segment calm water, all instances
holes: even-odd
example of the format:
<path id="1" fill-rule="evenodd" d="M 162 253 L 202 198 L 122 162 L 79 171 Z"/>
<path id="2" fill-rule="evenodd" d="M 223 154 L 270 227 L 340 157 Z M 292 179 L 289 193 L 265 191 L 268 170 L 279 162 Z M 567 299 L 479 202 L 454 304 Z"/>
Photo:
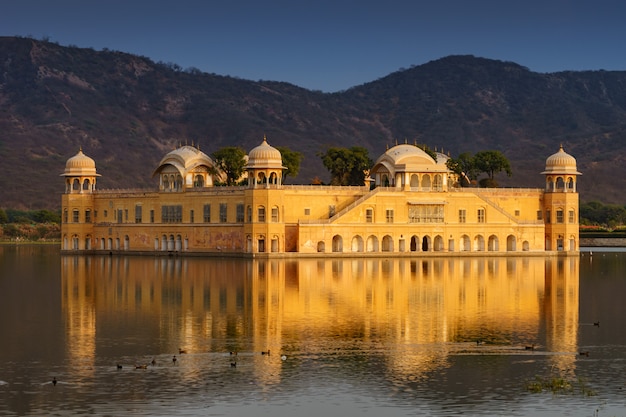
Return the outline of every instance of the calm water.
<path id="1" fill-rule="evenodd" d="M 34 415 L 333 416 L 510 415 L 525 416 L 626 416 L 626 253 L 595 251 L 577 258 L 456 258 L 253 261 L 248 260 L 61 256 L 56 246 L 0 246 L 0 415 Z M 530 392 L 526 385 L 537 378 L 546 382 L 561 378 L 574 385 L 571 392 Z"/>

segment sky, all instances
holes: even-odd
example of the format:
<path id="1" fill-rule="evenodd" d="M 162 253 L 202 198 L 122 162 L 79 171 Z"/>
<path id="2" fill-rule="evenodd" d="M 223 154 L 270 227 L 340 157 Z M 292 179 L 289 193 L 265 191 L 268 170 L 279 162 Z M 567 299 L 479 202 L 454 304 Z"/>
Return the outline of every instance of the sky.
<path id="1" fill-rule="evenodd" d="M 155 61 L 174 63 L 184 68 L 194 67 L 206 72 L 252 80 L 284 81 L 312 90 L 335 92 L 378 79 L 396 71 L 451 55 L 469 55 L 518 63 L 534 71 L 543 73 L 570 70 L 626 70 L 626 2 L 619 0 L 337 0 L 278 1 L 267 0 L 0 0 L 0 36 L 27 36 L 80 47 L 103 48 L 145 56 Z"/>

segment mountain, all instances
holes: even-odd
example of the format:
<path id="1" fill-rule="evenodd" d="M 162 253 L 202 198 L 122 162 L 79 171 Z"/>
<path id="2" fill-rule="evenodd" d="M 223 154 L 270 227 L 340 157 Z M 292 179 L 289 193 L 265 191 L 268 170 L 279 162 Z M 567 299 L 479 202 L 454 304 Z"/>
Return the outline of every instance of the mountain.
<path id="1" fill-rule="evenodd" d="M 455 156 L 465 151 L 500 150 L 510 159 L 514 176 L 496 176 L 502 186 L 542 187 L 545 159 L 563 144 L 566 151 L 577 158 L 579 171 L 584 172 L 578 184 L 582 200 L 626 204 L 626 170 L 626 72 L 606 71 L 535 73 L 515 63 L 465 56 L 451 56 L 396 72 L 377 80 L 335 94 L 311 91 L 283 82 L 245 80 L 210 74 L 192 68 L 184 70 L 173 63 L 156 63 L 145 57 L 107 50 L 98 51 L 25 38 L 0 37 L 0 158 L 4 172 L 0 177 L 0 207 L 23 208 L 58 208 L 64 187 L 60 176 L 66 161 L 81 148 L 97 163 L 100 189 L 154 187 L 156 183 L 151 176 L 160 159 L 178 144 L 196 144 L 208 155 L 224 146 L 238 145 L 249 151 L 266 136 L 273 146 L 285 146 L 305 154 L 299 176 L 289 182 L 308 184 L 314 176 L 329 179 L 318 155 L 329 146 L 366 146 L 373 160 L 396 142 L 422 143 Z"/>

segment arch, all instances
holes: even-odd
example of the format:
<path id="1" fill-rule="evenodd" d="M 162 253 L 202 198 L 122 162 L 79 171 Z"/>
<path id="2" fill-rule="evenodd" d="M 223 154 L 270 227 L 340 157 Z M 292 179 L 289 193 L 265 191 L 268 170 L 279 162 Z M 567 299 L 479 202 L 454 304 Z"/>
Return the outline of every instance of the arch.
<path id="1" fill-rule="evenodd" d="M 279 239 L 277 235 L 274 235 L 271 240 L 271 244 L 270 242 L 271 248 L 271 252 L 279 252 Z"/>
<path id="2" fill-rule="evenodd" d="M 422 177 L 421 184 L 421 188 L 422 190 L 429 191 L 431 188 L 431 179 L 430 175 L 426 174 L 423 174 Z"/>
<path id="3" fill-rule="evenodd" d="M 249 235 L 247 235 L 246 238 L 246 252 L 248 253 L 252 253 L 253 249 L 252 241 L 252 237 Z"/>
<path id="4" fill-rule="evenodd" d="M 390 183 L 388 174 L 386 173 L 384 173 L 381 178 L 381 185 L 384 187 L 389 187 Z"/>
<path id="5" fill-rule="evenodd" d="M 343 252 L 343 240 L 341 235 L 334 235 L 332 239 L 332 252 Z"/>
<path id="6" fill-rule="evenodd" d="M 108 238 L 107 241 L 107 250 L 112 250 L 113 242 L 112 238 Z"/>
<path id="7" fill-rule="evenodd" d="M 461 236 L 460 241 L 460 251 L 463 252 L 470 251 L 471 249 L 470 243 L 470 239 L 468 235 L 465 234 Z"/>
<path id="8" fill-rule="evenodd" d="M 118 237 L 116 237 L 115 240 L 115 250 L 120 250 L 121 248 L 120 238 Z"/>
<path id="9" fill-rule="evenodd" d="M 437 191 L 441 191 L 443 188 L 443 184 L 442 175 L 440 174 L 436 174 L 434 175 L 433 186 L 433 190 Z"/>
<path id="10" fill-rule="evenodd" d="M 129 236 L 127 235 L 124 236 L 123 248 L 125 251 L 129 250 Z"/>
<path id="11" fill-rule="evenodd" d="M 79 239 L 78 235 L 73 235 L 71 240 L 72 244 L 72 249 L 75 250 L 79 250 Z"/>
<path id="12" fill-rule="evenodd" d="M 394 250 L 393 240 L 391 236 L 389 235 L 384 235 L 382 239 L 382 245 L 381 250 L 384 252 L 393 252 Z"/>
<path id="13" fill-rule="evenodd" d="M 488 244 L 487 249 L 488 247 L 488 251 L 495 251 L 495 252 L 499 251 L 499 244 L 498 239 L 496 235 L 490 235 L 488 239 Z"/>
<path id="14" fill-rule="evenodd" d="M 378 252 L 379 250 L 379 246 L 378 239 L 375 235 L 371 235 L 367 238 L 366 245 L 366 251 L 369 252 Z"/>
<path id="15" fill-rule="evenodd" d="M 175 247 L 175 239 L 174 235 L 170 235 L 168 239 L 167 246 L 167 250 L 170 251 L 174 251 Z"/>
<path id="16" fill-rule="evenodd" d="M 431 250 L 431 240 L 430 236 L 426 235 L 422 238 L 421 250 L 425 252 Z"/>
<path id="17" fill-rule="evenodd" d="M 278 184 L 278 175 L 275 173 L 277 172 L 272 171 L 270 174 L 269 179 L 269 183 L 274 185 Z"/>
<path id="18" fill-rule="evenodd" d="M 160 249 L 160 246 L 158 237 L 155 237 L 154 242 L 154 250 L 157 251 Z"/>
<path id="19" fill-rule="evenodd" d="M 80 191 L 81 188 L 80 181 L 78 178 L 75 178 L 72 183 L 72 190 L 75 191 Z"/>
<path id="20" fill-rule="evenodd" d="M 279 207 L 277 206 L 272 206 L 271 211 L 271 222 L 279 222 L 280 220 L 280 214 Z"/>
<path id="21" fill-rule="evenodd" d="M 419 189 L 419 178 L 417 174 L 412 174 L 410 178 L 410 184 L 411 190 L 415 190 L 414 191 Z"/>
<path id="22" fill-rule="evenodd" d="M 567 183 L 567 187 L 569 191 L 575 191 L 575 183 L 573 177 L 569 177 Z"/>
<path id="23" fill-rule="evenodd" d="M 164 233 L 164 235 L 162 235 L 161 244 L 161 250 L 163 251 L 167 251 L 167 237 Z"/>
<path id="24" fill-rule="evenodd" d="M 529 243 L 527 240 L 524 240 L 522 243 L 522 250 L 524 251 L 528 251 L 530 250 Z"/>
<path id="25" fill-rule="evenodd" d="M 415 252 L 419 251 L 419 243 L 420 241 L 418 236 L 416 235 L 412 235 L 410 241 L 410 250 L 411 252 Z"/>
<path id="26" fill-rule="evenodd" d="M 85 239 L 85 250 L 91 250 L 92 248 L 92 239 L 90 235 L 87 235 Z"/>
<path id="27" fill-rule="evenodd" d="M 444 245 L 443 238 L 441 235 L 437 235 L 434 240 L 434 248 L 433 246 L 434 251 L 443 251 L 444 249 Z"/>
<path id="28" fill-rule="evenodd" d="M 320 253 L 324 253 L 325 251 L 325 242 L 323 241 L 318 241 L 317 246 L 317 252 Z"/>
<path id="29" fill-rule="evenodd" d="M 363 252 L 364 250 L 364 245 L 363 238 L 359 235 L 355 235 L 352 239 L 351 244 L 351 248 L 352 252 Z"/>
<path id="30" fill-rule="evenodd" d="M 105 249 L 105 238 L 101 238 L 100 241 L 100 249 L 103 250 Z"/>
<path id="31" fill-rule="evenodd" d="M 473 250 L 476 251 L 485 251 L 485 241 L 483 236 L 481 235 L 476 235 L 474 238 L 474 245 Z"/>
<path id="32" fill-rule="evenodd" d="M 194 188 L 203 188 L 204 186 L 204 176 L 200 174 L 196 174 L 195 176 L 193 186 L 194 184 Z"/>
<path id="33" fill-rule="evenodd" d="M 175 251 L 181 251 L 182 249 L 182 237 L 179 233 L 179 235 L 176 235 L 175 244 Z"/>
<path id="34" fill-rule="evenodd" d="M 565 189 L 565 185 L 563 177 L 559 176 L 556 180 L 556 190 L 563 190 Z"/>
<path id="35" fill-rule="evenodd" d="M 571 235 L 569 241 L 569 251 L 575 251 L 576 249 L 576 239 L 574 235 Z"/>
<path id="36" fill-rule="evenodd" d="M 82 190 L 89 191 L 91 187 L 91 183 L 89 179 L 85 179 L 82 186 Z"/>
<path id="37" fill-rule="evenodd" d="M 264 184 L 268 181 L 267 180 L 266 176 L 264 172 L 259 172 L 257 178 L 257 184 Z"/>
<path id="38" fill-rule="evenodd" d="M 507 238 L 507 251 L 516 251 L 516 240 L 515 236 L 511 235 L 508 235 Z"/>

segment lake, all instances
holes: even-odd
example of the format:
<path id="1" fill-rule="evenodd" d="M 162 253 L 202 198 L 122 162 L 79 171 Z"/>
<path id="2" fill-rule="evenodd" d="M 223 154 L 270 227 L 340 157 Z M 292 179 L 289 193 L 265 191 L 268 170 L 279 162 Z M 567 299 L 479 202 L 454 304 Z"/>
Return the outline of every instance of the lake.
<path id="1" fill-rule="evenodd" d="M 64 256 L 55 245 L 1 245 L 0 258 L 0 415 L 203 416 L 416 416 L 482 415 L 487 416 L 626 416 L 626 301 L 626 253 L 594 250 L 579 257 L 493 257 L 261 260 L 165 257 Z"/>

